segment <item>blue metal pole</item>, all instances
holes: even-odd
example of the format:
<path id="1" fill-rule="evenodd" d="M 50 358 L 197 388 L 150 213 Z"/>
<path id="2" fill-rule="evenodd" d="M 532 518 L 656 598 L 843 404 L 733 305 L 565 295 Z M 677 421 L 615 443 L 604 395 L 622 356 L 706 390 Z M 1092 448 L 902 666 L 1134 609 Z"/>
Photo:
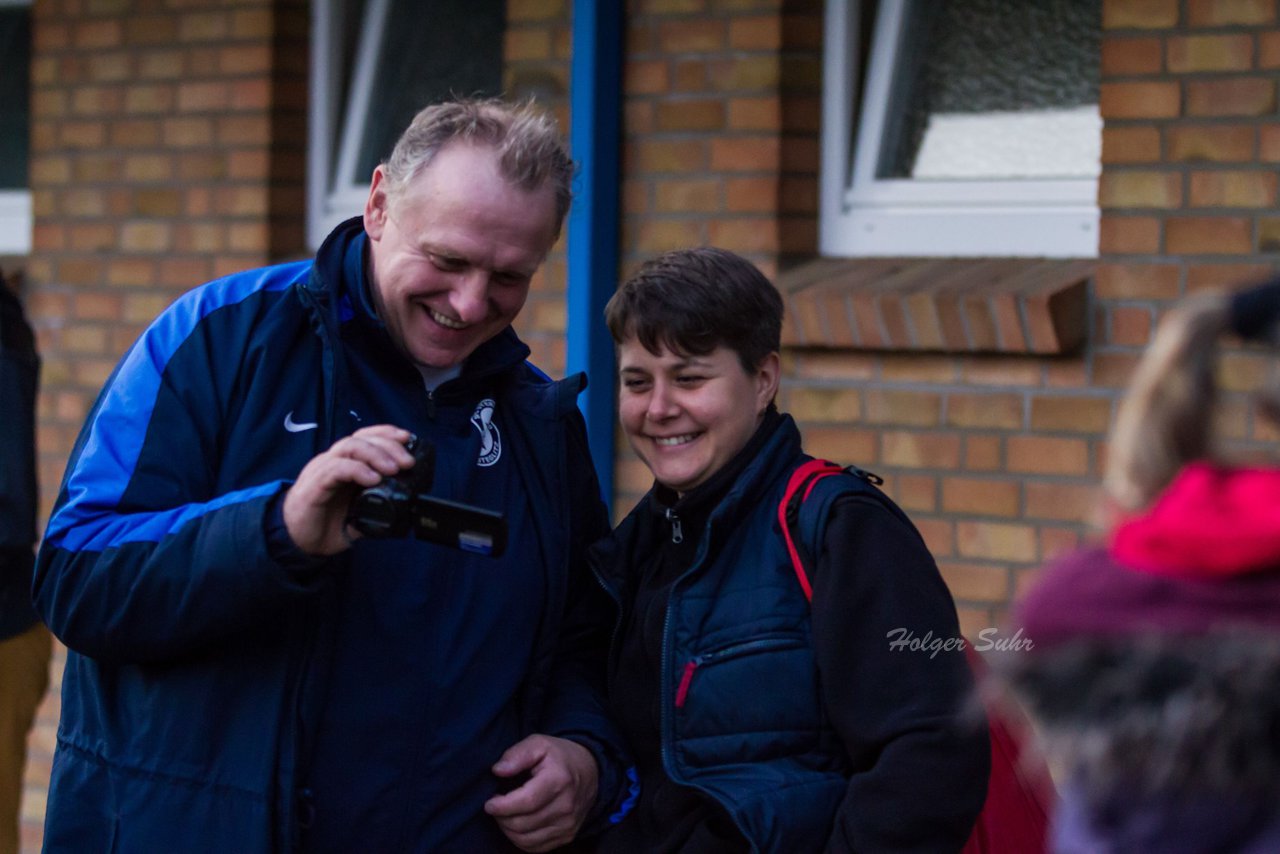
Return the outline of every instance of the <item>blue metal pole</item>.
<path id="1" fill-rule="evenodd" d="M 622 24 L 622 3 L 611 0 L 574 0 L 570 94 L 570 149 L 580 169 L 569 219 L 567 242 L 567 372 L 587 371 L 591 384 L 578 400 L 587 424 L 589 443 L 605 499 L 613 505 L 615 356 L 613 343 L 603 321 L 603 309 L 616 287 L 618 274 Z"/>

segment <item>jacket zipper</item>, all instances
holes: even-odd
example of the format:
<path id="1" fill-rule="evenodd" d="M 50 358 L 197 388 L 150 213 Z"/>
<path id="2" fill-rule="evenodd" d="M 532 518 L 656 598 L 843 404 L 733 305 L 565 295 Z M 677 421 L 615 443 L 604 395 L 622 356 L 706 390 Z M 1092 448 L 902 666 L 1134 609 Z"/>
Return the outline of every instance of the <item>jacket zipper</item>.
<path id="1" fill-rule="evenodd" d="M 683 535 L 681 521 L 677 513 L 675 513 L 674 508 L 669 507 L 665 509 L 665 517 L 672 527 L 672 536 L 671 534 L 672 543 L 679 544 L 683 542 Z"/>
<path id="2" fill-rule="evenodd" d="M 798 645 L 798 640 L 789 637 L 783 638 L 763 638 L 731 645 L 721 649 L 695 656 L 686 662 L 676 694 L 674 706 L 682 709 L 695 672 L 699 667 L 723 658 L 733 657 L 743 653 L 760 649 L 789 647 Z"/>

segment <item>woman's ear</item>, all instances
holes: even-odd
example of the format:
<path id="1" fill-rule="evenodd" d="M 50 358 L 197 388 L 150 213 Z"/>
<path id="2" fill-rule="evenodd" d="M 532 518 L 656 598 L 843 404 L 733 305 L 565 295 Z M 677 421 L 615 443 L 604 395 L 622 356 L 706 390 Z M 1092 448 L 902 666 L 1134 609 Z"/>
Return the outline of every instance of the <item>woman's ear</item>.
<path id="1" fill-rule="evenodd" d="M 758 366 L 754 377 L 756 384 L 756 410 L 757 414 L 763 413 L 773 401 L 776 396 L 780 381 L 780 356 L 775 350 L 763 358 Z"/>

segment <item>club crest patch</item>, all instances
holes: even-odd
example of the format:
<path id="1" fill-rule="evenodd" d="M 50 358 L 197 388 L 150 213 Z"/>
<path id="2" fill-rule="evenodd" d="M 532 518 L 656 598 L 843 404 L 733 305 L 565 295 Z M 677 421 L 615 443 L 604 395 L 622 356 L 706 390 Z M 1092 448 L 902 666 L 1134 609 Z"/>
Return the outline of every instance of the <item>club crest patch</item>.
<path id="1" fill-rule="evenodd" d="M 486 398 L 479 403 L 470 420 L 480 433 L 481 437 L 481 446 L 477 465 L 481 467 L 488 467 L 497 463 L 501 455 L 501 441 L 498 427 L 493 421 L 495 409 L 495 400 Z"/>

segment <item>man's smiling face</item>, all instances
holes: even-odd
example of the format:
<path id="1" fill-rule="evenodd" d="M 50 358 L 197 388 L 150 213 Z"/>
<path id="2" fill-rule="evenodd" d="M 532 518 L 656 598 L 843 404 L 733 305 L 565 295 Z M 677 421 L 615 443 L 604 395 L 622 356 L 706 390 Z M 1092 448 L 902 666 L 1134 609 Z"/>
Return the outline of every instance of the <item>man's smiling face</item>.
<path id="1" fill-rule="evenodd" d="M 396 344 L 417 364 L 440 368 L 459 364 L 481 344 L 499 333 L 511 323 L 525 304 L 532 278 L 556 238 L 555 194 L 551 181 L 531 192 L 512 185 L 501 173 L 494 149 L 455 141 L 444 148 L 398 192 L 391 193 L 383 166 L 376 169 L 364 216 L 365 229 L 369 236 L 372 291 L 378 313 Z"/>

